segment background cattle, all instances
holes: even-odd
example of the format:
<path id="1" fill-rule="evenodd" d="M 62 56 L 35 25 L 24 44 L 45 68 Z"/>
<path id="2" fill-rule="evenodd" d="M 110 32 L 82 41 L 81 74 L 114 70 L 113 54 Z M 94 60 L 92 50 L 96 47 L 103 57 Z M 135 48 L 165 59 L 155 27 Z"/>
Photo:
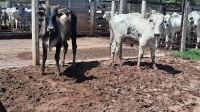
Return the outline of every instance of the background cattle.
<path id="1" fill-rule="evenodd" d="M 169 38 L 170 31 L 169 27 L 171 15 L 170 14 L 166 14 L 164 17 L 164 26 L 165 30 L 164 28 L 165 32 L 164 30 L 165 41 L 165 45 L 166 43 L 165 47 L 167 50 L 169 43 L 170 45 L 169 41 L 170 43 L 170 36 Z"/>
<path id="2" fill-rule="evenodd" d="M 172 48 L 172 44 L 174 43 L 174 39 L 176 39 L 176 33 L 181 32 L 181 20 L 182 16 L 180 14 L 174 13 L 173 13 L 170 18 L 169 21 L 168 26 L 165 28 L 167 28 L 166 31 L 166 36 L 167 34 L 166 39 L 166 48 L 170 47 L 170 51 Z"/>
<path id="3" fill-rule="evenodd" d="M 139 67 L 140 65 L 141 58 L 143 57 L 144 49 L 145 46 L 148 46 L 150 48 L 152 61 L 153 67 L 156 68 L 155 63 L 155 51 L 158 45 L 159 37 L 161 33 L 160 28 L 161 30 L 161 26 L 164 20 L 164 15 L 159 13 L 153 13 L 155 14 L 151 14 L 149 18 L 146 19 L 137 14 L 122 14 L 114 16 L 110 21 L 110 27 L 112 31 L 114 37 L 111 46 L 111 64 L 115 63 L 114 62 L 114 57 L 115 51 L 117 54 L 118 62 L 120 65 L 122 64 L 119 56 L 119 49 L 122 44 L 123 41 L 129 42 L 129 44 L 139 44 L 139 50 L 137 66 Z"/>
<path id="4" fill-rule="evenodd" d="M 192 11 L 189 15 L 188 19 L 189 17 L 190 34 L 192 33 L 195 34 L 191 36 L 195 36 L 197 41 L 196 40 L 196 45 L 195 49 L 198 49 L 198 47 L 200 43 L 200 13 L 196 11 Z"/>
<path id="5" fill-rule="evenodd" d="M 26 29 L 26 30 L 29 29 L 30 29 L 31 25 L 31 11 L 32 10 L 28 9 L 26 11 L 24 7 L 16 6 L 18 7 L 6 8 L 5 11 L 8 17 L 8 23 L 11 29 L 15 30 L 14 31 L 18 29 L 18 28 L 22 29 L 22 27 Z"/>

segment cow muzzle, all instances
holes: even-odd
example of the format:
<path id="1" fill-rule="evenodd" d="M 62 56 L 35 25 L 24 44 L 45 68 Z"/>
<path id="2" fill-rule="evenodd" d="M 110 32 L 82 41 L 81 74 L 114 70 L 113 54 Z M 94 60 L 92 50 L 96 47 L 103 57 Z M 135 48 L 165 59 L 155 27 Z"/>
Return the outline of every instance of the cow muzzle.
<path id="1" fill-rule="evenodd" d="M 56 31 L 55 30 L 54 27 L 49 26 L 48 28 L 47 26 L 47 31 L 52 32 Z"/>
<path id="2" fill-rule="evenodd" d="M 158 33 L 154 34 L 154 36 L 159 37 L 160 35 L 161 34 Z"/>

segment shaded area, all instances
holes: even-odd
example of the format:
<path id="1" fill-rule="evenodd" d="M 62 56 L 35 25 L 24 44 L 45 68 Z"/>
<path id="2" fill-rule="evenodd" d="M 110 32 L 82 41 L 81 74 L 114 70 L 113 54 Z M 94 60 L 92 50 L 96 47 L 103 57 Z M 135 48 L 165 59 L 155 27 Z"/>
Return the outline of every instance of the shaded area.
<path id="1" fill-rule="evenodd" d="M 87 74 L 86 72 L 96 67 L 98 67 L 98 66 L 100 63 L 96 61 L 92 61 L 90 62 L 81 62 L 76 64 L 76 68 L 74 70 L 70 67 L 68 67 L 64 70 L 63 75 L 69 77 L 69 78 L 73 78 L 75 79 L 77 83 L 81 83 L 86 81 L 89 80 L 97 79 L 98 78 L 92 75 L 88 76 L 84 75 Z"/>
<path id="2" fill-rule="evenodd" d="M 0 112 L 7 112 L 1 101 L 0 99 Z"/>
<path id="3" fill-rule="evenodd" d="M 29 32 L 0 32 L 0 40 L 5 39 L 3 40 L 7 39 L 5 40 L 12 39 L 31 39 L 32 38 L 32 34 Z"/>
<path id="4" fill-rule="evenodd" d="M 160 70 L 166 71 L 168 73 L 173 75 L 180 74 L 182 71 L 174 69 L 175 68 L 166 64 L 158 64 L 156 63 L 157 68 Z M 129 60 L 124 62 L 123 65 L 136 66 L 137 66 L 137 59 L 133 60 L 135 61 L 129 61 Z M 145 67 L 153 69 L 152 67 L 152 63 L 150 62 L 141 62 L 141 67 Z M 147 57 L 146 59 L 148 59 Z"/>

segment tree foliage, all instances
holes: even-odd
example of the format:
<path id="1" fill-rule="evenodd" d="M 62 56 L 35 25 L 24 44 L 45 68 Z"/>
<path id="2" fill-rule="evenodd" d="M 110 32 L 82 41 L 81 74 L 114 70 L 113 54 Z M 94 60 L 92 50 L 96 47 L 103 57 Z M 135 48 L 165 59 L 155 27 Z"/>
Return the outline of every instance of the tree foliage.
<path id="1" fill-rule="evenodd" d="M 163 3 L 182 3 L 184 1 L 182 0 L 162 0 Z M 191 3 L 195 3 L 200 2 L 200 0 L 187 0 Z M 149 0 L 147 1 L 156 2 L 160 2 L 160 0 Z"/>

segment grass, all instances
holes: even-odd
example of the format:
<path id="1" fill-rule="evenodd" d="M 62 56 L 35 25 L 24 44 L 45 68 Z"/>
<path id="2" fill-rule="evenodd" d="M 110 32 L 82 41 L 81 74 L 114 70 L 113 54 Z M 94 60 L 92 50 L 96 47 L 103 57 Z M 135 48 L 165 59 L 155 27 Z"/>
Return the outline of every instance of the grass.
<path id="1" fill-rule="evenodd" d="M 189 50 L 182 52 L 175 52 L 174 55 L 178 57 L 180 57 L 184 59 L 195 60 L 200 60 L 200 50 L 190 49 Z"/>

